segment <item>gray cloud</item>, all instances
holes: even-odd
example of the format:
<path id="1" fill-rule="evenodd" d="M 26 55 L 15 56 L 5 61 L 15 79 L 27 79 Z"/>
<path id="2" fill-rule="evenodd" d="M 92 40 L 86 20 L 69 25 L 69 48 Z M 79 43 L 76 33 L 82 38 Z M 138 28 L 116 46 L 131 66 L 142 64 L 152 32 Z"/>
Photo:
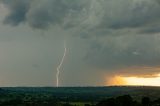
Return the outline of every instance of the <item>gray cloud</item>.
<path id="1" fill-rule="evenodd" d="M 29 7 L 31 0 L 26 0 L 28 1 L 24 0 L 16 0 L 12 1 L 8 0 L 2 0 L 2 1 L 5 5 L 6 3 L 7 9 L 8 7 L 10 12 L 8 16 L 7 15 L 4 21 L 5 24 L 10 24 L 14 26 L 17 25 L 22 22 L 26 21 L 26 13 L 28 12 L 29 8 Z"/>
<path id="2" fill-rule="evenodd" d="M 108 37 L 103 40 L 100 39 L 100 42 L 95 43 L 95 42 L 96 41 L 92 42 L 91 49 L 90 47 L 89 52 L 86 58 L 89 62 L 93 64 L 93 66 L 97 66 L 105 68 L 111 68 L 111 69 L 115 68 L 115 69 L 120 67 L 141 66 L 155 66 L 159 65 L 160 59 L 160 55 L 159 57 L 160 51 L 160 50 L 158 46 L 160 41 L 159 36 L 155 35 L 154 36 L 138 35 L 131 36 L 125 35 L 127 36 L 113 37 Z"/>
<path id="3" fill-rule="evenodd" d="M 86 27 L 88 28 L 92 28 L 96 26 L 101 27 L 117 29 L 121 28 L 132 27 L 138 27 L 146 25 L 156 20 L 159 20 L 160 17 L 159 12 L 160 8 L 159 4 L 155 1 L 145 0 L 130 0 L 132 1 L 121 0 L 117 1 L 113 0 L 98 0 L 100 1 L 94 0 L 87 0 L 83 1 L 75 0 L 74 2 L 69 0 L 68 1 L 62 0 L 26 0 L 14 0 L 16 1 L 3 0 L 3 3 L 9 8 L 10 12 L 10 14 L 6 17 L 5 22 L 13 25 L 17 25 L 22 22 L 27 22 L 31 26 L 35 28 L 39 28 L 42 29 L 47 27 L 53 24 L 53 25 L 58 24 L 63 24 L 67 23 L 66 26 L 67 28 L 67 25 L 73 26 L 73 25 Z"/>
<path id="4" fill-rule="evenodd" d="M 81 1 L 77 0 L 73 1 L 69 0 L 66 2 L 66 0 L 28 0 L 17 0 L 11 1 L 7 0 L 3 0 L 2 3 L 4 3 L 10 11 L 10 13 L 6 17 L 4 21 L 4 23 L 13 25 L 17 25 L 23 22 L 24 22 L 28 23 L 31 27 L 39 29 L 45 29 L 51 25 L 59 24 L 63 24 L 65 20 L 66 17 L 69 17 L 70 14 L 74 15 L 76 12 L 76 16 L 83 9 L 86 4 L 88 0 L 84 1 Z"/>
<path id="5" fill-rule="evenodd" d="M 160 41 L 159 33 L 160 15 L 159 13 L 160 9 L 160 5 L 158 0 L 95 0 L 34 0 L 17 0 L 11 1 L 7 0 L 3 0 L 3 2 L 10 11 L 10 12 L 6 17 L 4 21 L 5 24 L 18 25 L 21 23 L 26 23 L 31 27 L 37 29 L 47 29 L 57 25 L 60 26 L 64 30 L 68 31 L 69 34 L 79 36 L 87 41 L 86 45 L 89 45 L 88 51 L 87 51 L 85 59 L 89 64 L 97 68 L 109 70 L 119 68 L 137 66 L 157 66 L 160 61 L 160 47 L 159 49 Z"/>

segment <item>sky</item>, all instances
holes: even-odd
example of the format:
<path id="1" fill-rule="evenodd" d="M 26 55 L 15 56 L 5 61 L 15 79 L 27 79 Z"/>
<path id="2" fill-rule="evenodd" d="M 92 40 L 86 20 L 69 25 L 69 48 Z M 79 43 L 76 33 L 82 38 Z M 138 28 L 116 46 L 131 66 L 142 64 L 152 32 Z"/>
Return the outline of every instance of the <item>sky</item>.
<path id="1" fill-rule="evenodd" d="M 160 4 L 159 0 L 84 0 L 0 0 L 0 86 L 56 86 L 56 69 L 62 58 L 64 50 L 64 40 L 65 40 L 67 49 L 66 56 L 60 71 L 59 81 L 61 86 L 98 86 L 121 85 L 147 85 L 160 86 L 160 45 Z"/>

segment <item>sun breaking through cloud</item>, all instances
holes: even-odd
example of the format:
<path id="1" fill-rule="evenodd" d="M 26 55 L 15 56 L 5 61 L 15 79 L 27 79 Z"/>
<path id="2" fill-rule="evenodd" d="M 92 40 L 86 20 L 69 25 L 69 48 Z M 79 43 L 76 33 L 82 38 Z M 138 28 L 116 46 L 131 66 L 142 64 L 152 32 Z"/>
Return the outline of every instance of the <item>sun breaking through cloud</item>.
<path id="1" fill-rule="evenodd" d="M 138 77 L 134 76 L 130 77 L 116 76 L 112 78 L 109 80 L 107 80 L 107 85 L 118 86 L 160 86 L 160 74 L 159 74 L 155 77 L 151 77 L 147 78 L 146 76 L 146 78 L 142 77 Z"/>

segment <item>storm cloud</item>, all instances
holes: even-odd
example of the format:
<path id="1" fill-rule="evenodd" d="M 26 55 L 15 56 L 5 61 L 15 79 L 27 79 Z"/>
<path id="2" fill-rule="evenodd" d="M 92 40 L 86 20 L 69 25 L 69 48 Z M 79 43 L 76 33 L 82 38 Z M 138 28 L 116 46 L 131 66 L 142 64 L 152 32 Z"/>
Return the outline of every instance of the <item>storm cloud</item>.
<path id="1" fill-rule="evenodd" d="M 31 27 L 39 29 L 45 29 L 51 25 L 60 24 L 64 24 L 65 20 L 65 18 L 69 17 L 70 14 L 73 15 L 76 13 L 77 16 L 81 10 L 82 11 L 88 0 L 87 1 L 83 1 L 75 0 L 76 1 L 68 0 L 69 1 L 63 0 L 26 0 L 16 0 L 12 1 L 8 0 L 2 0 L 2 4 L 3 3 L 6 5 L 10 12 L 9 13 L 6 17 L 4 21 L 4 23 L 14 25 L 19 25 L 19 24 L 24 22 L 29 24 Z"/>
<path id="2" fill-rule="evenodd" d="M 81 51 L 85 51 L 85 55 L 86 56 L 82 57 L 84 62 L 89 66 L 93 67 L 98 70 L 104 70 L 108 73 L 114 71 L 118 73 L 117 69 L 132 67 L 134 66 L 139 67 L 158 67 L 160 62 L 160 26 L 159 28 L 160 22 L 160 4 L 159 0 L 95 0 L 12 0 L 14 1 L 6 0 L 2 0 L 1 3 L 3 3 L 9 11 L 3 22 L 10 25 L 15 26 L 21 25 L 25 24 L 34 29 L 39 29 L 44 31 L 48 31 L 45 29 L 51 29 L 57 26 L 69 34 L 80 38 L 85 41 L 86 47 L 87 49 Z M 135 73 L 146 74 L 156 73 L 155 71 L 145 69 Z M 134 74 L 129 70 L 125 72 Z M 157 73 L 160 71 L 156 69 Z M 78 56 L 81 53 L 77 53 Z M 35 64 L 34 67 L 38 67 Z M 84 45 L 83 43 L 79 45 Z"/>
<path id="3" fill-rule="evenodd" d="M 154 0 L 150 1 L 151 0 L 129 0 L 131 1 L 121 0 L 117 1 L 113 0 L 81 0 L 73 0 L 75 1 L 69 0 L 36 0 L 16 0 L 12 1 L 6 0 L 2 0 L 2 4 L 3 3 L 9 8 L 10 12 L 3 22 L 14 25 L 17 25 L 23 22 L 24 22 L 28 23 L 31 27 L 35 28 L 39 28 L 42 29 L 50 26 L 51 25 L 59 24 L 64 25 L 70 25 L 74 27 L 77 26 L 82 26 L 88 28 L 106 28 L 117 29 L 131 27 L 141 27 L 156 23 L 159 19 L 160 17 L 159 13 L 160 7 L 158 1 Z"/>

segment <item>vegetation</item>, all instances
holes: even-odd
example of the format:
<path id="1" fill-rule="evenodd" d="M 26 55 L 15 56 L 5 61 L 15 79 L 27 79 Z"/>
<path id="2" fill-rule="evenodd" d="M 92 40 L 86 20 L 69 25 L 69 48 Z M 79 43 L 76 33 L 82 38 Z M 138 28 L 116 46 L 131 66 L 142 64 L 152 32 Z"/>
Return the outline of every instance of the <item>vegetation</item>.
<path id="1" fill-rule="evenodd" d="M 0 91 L 0 106 L 160 106 L 160 96 L 159 98 L 160 92 L 160 88 L 156 87 L 91 87 L 83 88 L 85 87 L 69 88 L 53 88 L 49 87 L 41 88 L 35 88 L 31 87 L 27 88 L 20 87 L 16 88 L 1 88 Z"/>

